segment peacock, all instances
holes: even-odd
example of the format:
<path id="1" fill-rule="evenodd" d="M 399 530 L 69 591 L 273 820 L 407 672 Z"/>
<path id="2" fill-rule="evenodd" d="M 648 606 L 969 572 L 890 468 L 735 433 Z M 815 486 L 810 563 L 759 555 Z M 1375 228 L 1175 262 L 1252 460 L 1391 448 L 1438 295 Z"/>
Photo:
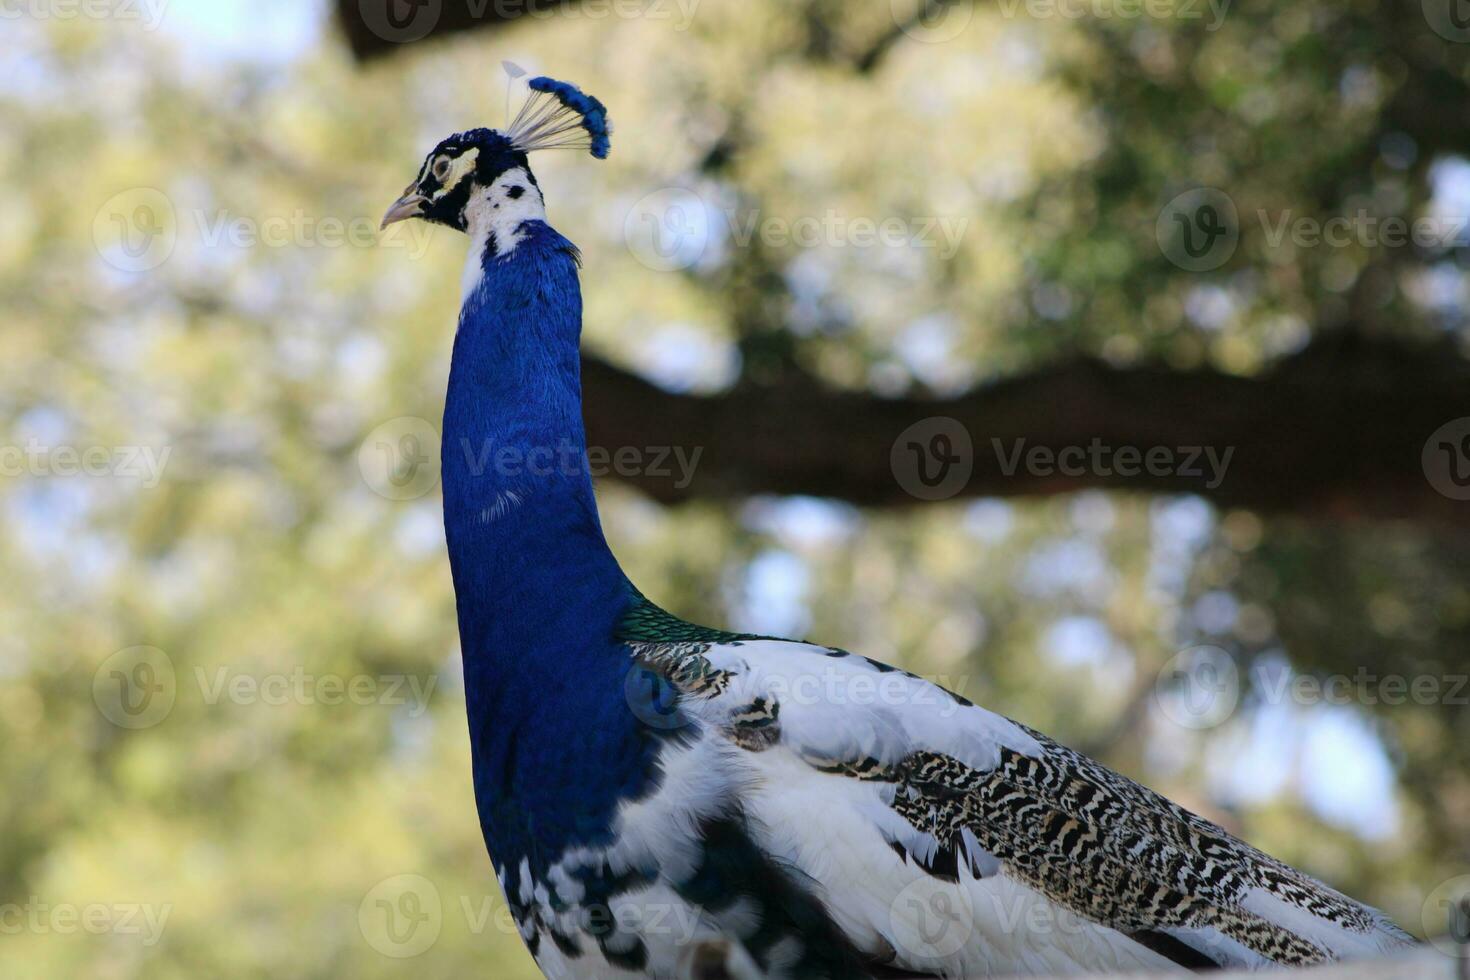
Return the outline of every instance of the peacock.
<path id="1" fill-rule="evenodd" d="M 543 972 L 551 978 L 972 977 L 1303 965 L 1388 951 L 1412 940 L 1386 917 L 1235 838 L 1221 828 L 1035 731 L 904 671 L 837 648 L 696 626 L 664 611 L 628 581 L 604 538 L 587 462 L 579 372 L 580 250 L 550 226 L 529 153 L 575 147 L 605 159 L 611 130 L 605 105 L 569 83 L 538 76 L 520 110 L 504 129 L 474 128 L 438 142 L 382 223 L 419 218 L 459 230 L 470 238 L 443 419 L 442 483 L 445 533 L 457 603 L 475 795 L 482 835 L 520 936 Z"/>

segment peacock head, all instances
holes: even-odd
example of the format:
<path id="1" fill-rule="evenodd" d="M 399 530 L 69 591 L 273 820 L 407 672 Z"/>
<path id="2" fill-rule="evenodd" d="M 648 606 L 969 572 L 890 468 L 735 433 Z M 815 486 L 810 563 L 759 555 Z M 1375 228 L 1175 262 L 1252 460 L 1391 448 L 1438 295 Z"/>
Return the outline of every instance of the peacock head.
<path id="1" fill-rule="evenodd" d="M 570 84 L 542 76 L 529 81 L 530 95 L 505 131 L 482 128 L 457 133 L 441 141 L 425 159 L 416 178 L 386 212 L 381 227 L 410 218 L 420 218 L 468 232 L 480 224 L 508 226 L 544 217 L 544 199 L 527 160 L 529 152 L 564 148 L 585 149 L 598 159 L 607 158 L 611 128 L 603 103 Z"/>

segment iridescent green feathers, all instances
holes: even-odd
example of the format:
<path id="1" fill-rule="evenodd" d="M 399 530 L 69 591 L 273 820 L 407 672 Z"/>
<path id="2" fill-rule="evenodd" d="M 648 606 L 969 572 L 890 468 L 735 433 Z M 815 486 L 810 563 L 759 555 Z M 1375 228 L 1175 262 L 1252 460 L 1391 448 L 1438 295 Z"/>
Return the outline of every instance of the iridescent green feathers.
<path id="1" fill-rule="evenodd" d="M 678 618 L 654 604 L 630 585 L 631 601 L 620 623 L 615 637 L 618 641 L 633 645 L 692 645 L 705 646 L 771 638 L 753 634 L 737 633 L 700 626 Z"/>

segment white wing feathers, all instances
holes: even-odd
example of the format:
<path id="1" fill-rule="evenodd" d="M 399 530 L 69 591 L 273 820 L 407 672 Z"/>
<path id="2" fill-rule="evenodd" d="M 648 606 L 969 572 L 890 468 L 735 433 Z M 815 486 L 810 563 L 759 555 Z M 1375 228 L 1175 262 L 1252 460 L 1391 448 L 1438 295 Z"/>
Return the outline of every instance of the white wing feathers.
<path id="1" fill-rule="evenodd" d="M 1026 728 L 916 677 L 844 652 L 784 641 L 743 639 L 731 642 L 634 645 L 639 662 L 667 677 L 680 693 L 680 708 L 703 733 L 726 746 L 717 756 L 758 847 L 811 885 L 844 935 L 874 963 L 944 976 L 1311 963 L 1404 945 L 1409 938 L 1382 916 L 1238 841 L 1214 825 Z M 624 832 L 636 835 L 635 820 L 623 820 Z"/>

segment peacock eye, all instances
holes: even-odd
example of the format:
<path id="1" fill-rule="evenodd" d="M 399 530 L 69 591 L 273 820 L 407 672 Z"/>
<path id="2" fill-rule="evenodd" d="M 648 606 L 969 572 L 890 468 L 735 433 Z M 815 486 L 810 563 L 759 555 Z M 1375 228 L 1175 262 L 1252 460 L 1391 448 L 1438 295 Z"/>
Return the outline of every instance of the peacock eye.
<path id="1" fill-rule="evenodd" d="M 433 165 L 432 170 L 434 177 L 441 180 L 448 174 L 450 167 L 449 160 L 440 156 Z"/>

